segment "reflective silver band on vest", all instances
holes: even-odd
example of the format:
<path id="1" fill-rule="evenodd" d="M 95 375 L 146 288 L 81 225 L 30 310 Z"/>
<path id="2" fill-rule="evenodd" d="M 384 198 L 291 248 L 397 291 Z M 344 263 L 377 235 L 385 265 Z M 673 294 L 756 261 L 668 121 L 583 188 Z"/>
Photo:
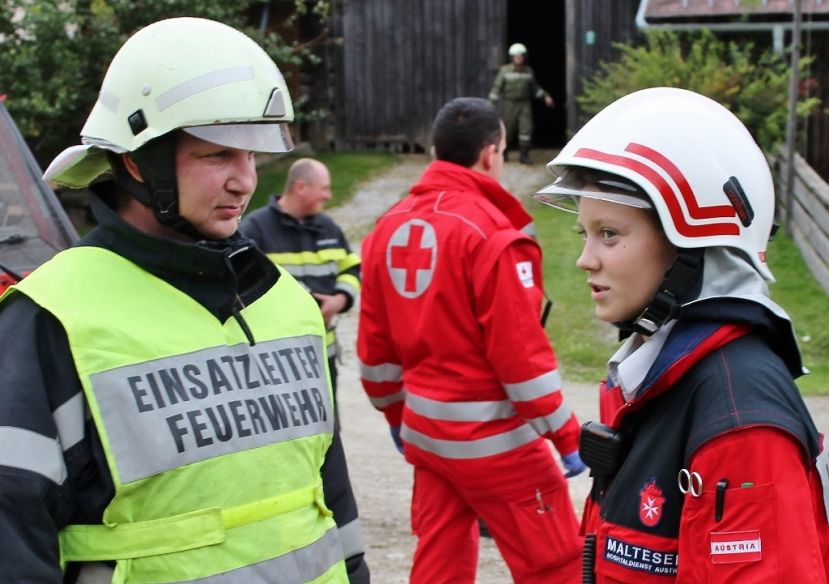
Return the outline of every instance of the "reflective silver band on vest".
<path id="1" fill-rule="evenodd" d="M 339 527 L 338 532 L 342 547 L 344 558 L 349 558 L 365 552 L 365 547 L 362 535 L 361 525 L 358 517 L 352 521 Z"/>
<path id="2" fill-rule="evenodd" d="M 539 434 L 544 434 L 548 432 L 556 432 L 565 424 L 569 421 L 573 413 L 572 409 L 563 402 L 553 413 L 548 415 L 526 420 Z"/>
<path id="3" fill-rule="evenodd" d="M 63 451 L 67 451 L 73 446 L 81 441 L 85 434 L 86 410 L 84 406 L 85 402 L 83 392 L 79 392 L 56 409 L 53 413 L 53 418 L 57 429 L 58 435 Z"/>
<path id="4" fill-rule="evenodd" d="M 512 405 L 508 400 L 492 401 L 458 402 L 443 402 L 419 396 L 409 392 L 406 397 L 406 407 L 418 414 L 431 419 L 454 421 L 478 421 L 482 422 L 510 418 L 516 414 Z"/>
<path id="5" fill-rule="evenodd" d="M 326 358 L 322 338 L 313 334 L 261 342 L 253 346 L 243 343 L 232 346 L 220 346 L 117 368 L 92 375 L 90 381 L 122 483 L 126 483 L 177 467 L 234 452 L 333 431 L 333 416 L 324 364 Z"/>
<path id="6" fill-rule="evenodd" d="M 367 381 L 380 383 L 383 382 L 399 382 L 402 378 L 402 366 L 392 363 L 387 363 L 371 366 L 360 361 L 359 364 L 361 378 Z"/>
<path id="7" fill-rule="evenodd" d="M 274 559 L 202 579 L 185 581 L 189 583 L 216 584 L 268 584 L 273 582 L 274 574 L 279 574 L 279 582 L 287 584 L 300 584 L 316 578 L 323 574 L 342 558 L 337 556 L 338 550 L 334 549 L 335 538 L 331 536 L 333 530 L 329 530 L 323 537 L 312 544 Z M 108 565 L 96 562 L 82 564 L 78 582 L 85 584 L 110 583 L 115 569 Z M 313 556 L 309 565 L 298 564 L 307 560 L 308 554 Z M 295 579 L 288 580 L 286 573 L 295 575 Z"/>
<path id="8" fill-rule="evenodd" d="M 395 393 L 384 397 L 375 397 L 369 396 L 370 403 L 377 409 L 383 409 L 392 404 L 400 402 L 406 399 L 407 395 L 405 388 Z"/>
<path id="9" fill-rule="evenodd" d="M 280 263 L 281 268 L 282 267 L 293 276 L 297 278 L 306 277 L 316 277 L 335 276 L 340 272 L 336 262 L 331 261 L 323 264 L 298 264 Z"/>
<path id="10" fill-rule="evenodd" d="M 339 561 L 343 559 L 341 546 L 336 528 L 331 528 L 319 539 L 311 544 L 269 560 L 206 578 L 185 581 L 194 584 L 271 584 L 275 582 L 282 584 L 302 584 L 320 577 Z"/>
<path id="11" fill-rule="evenodd" d="M 58 484 L 62 484 L 67 479 L 67 470 L 59 441 L 26 429 L 6 426 L 0 426 L 0 466 L 4 466 L 26 470 L 42 475 Z"/>
<path id="12" fill-rule="evenodd" d="M 511 401 L 517 402 L 524 401 L 530 401 L 550 394 L 561 389 L 562 384 L 561 377 L 557 369 L 541 375 L 533 379 L 518 383 L 504 384 L 505 390 Z"/>
<path id="13" fill-rule="evenodd" d="M 508 452 L 530 443 L 539 438 L 538 434 L 529 426 L 525 424 L 513 430 L 477 440 L 457 441 L 432 438 L 414 430 L 403 424 L 401 430 L 401 438 L 421 449 L 445 458 L 456 459 L 467 459 L 480 458 Z"/>

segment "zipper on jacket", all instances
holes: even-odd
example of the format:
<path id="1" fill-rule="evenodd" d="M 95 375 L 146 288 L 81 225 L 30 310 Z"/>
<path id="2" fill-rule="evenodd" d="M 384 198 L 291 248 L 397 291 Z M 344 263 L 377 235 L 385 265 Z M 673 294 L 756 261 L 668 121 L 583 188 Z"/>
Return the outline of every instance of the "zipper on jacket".
<path id="1" fill-rule="evenodd" d="M 250 345 L 255 346 L 256 342 L 252 333 L 252 332 L 241 314 L 241 310 L 246 307 L 240 297 L 238 291 L 235 296 L 235 300 L 232 307 L 232 314 L 235 319 L 242 329 Z"/>

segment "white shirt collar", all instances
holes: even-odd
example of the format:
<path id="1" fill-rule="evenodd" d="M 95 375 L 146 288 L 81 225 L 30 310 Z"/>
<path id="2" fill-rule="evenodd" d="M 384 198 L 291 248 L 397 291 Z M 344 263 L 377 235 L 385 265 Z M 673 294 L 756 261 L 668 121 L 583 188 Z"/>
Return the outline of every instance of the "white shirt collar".
<path id="1" fill-rule="evenodd" d="M 640 387 L 645 377 L 665 343 L 670 332 L 677 321 L 672 320 L 658 329 L 652 336 L 646 337 L 637 333 L 632 334 L 608 361 L 608 379 L 611 385 L 619 385 L 626 401 L 630 401 Z"/>

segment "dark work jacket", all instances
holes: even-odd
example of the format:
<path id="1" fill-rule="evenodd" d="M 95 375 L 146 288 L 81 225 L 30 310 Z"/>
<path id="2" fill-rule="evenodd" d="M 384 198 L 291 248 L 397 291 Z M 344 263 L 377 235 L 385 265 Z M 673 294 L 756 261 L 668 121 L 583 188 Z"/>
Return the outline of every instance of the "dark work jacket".
<path id="1" fill-rule="evenodd" d="M 0 463 L 0 568 L 3 581 L 51 583 L 75 582 L 78 566 L 69 565 L 65 577 L 60 572 L 57 532 L 68 524 L 99 523 L 115 492 L 95 424 L 87 418 L 82 439 L 64 452 L 68 478 L 59 484 L 20 465 Z M 99 224 L 76 245 L 103 247 L 124 257 L 195 299 L 220 321 L 235 317 L 251 337 L 238 312 L 241 308 L 257 299 L 275 284 L 279 275 L 274 265 L 246 238 L 237 234 L 226 240 L 189 243 L 149 236 L 125 223 L 100 199 L 93 197 L 93 211 Z M 52 439 L 56 434 L 55 421 L 62 405 L 82 392 L 64 330 L 58 320 L 22 294 L 17 294 L 0 306 L 0 370 L 4 376 L 0 404 L 0 426 L 16 427 Z M 342 448 L 336 434 L 322 472 L 326 503 L 332 508 L 338 527 L 357 520 L 357 508 L 352 495 Z M 368 571 L 361 552 L 347 561 L 351 582 L 368 583 Z"/>
<path id="2" fill-rule="evenodd" d="M 320 252 L 337 253 L 342 255 L 342 259 L 326 262 L 319 258 L 313 265 L 303 261 L 279 262 L 283 267 L 312 292 L 330 295 L 344 293 L 347 299 L 343 312 L 350 309 L 356 298 L 361 277 L 359 257 L 353 253 L 341 228 L 324 212 L 299 220 L 284 212 L 279 206 L 279 197 L 274 197 L 267 205 L 250 213 L 241 223 L 240 231 L 255 242 L 263 252 L 273 258 L 280 256 L 299 256 L 304 253 L 319 256 Z"/>

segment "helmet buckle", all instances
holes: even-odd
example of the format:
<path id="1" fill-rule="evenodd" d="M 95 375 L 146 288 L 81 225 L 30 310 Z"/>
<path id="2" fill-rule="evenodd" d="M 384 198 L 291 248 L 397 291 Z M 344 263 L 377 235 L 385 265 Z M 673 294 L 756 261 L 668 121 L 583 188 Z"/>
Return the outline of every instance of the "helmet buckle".
<path id="1" fill-rule="evenodd" d="M 141 108 L 128 116 L 128 123 L 133 134 L 133 135 L 137 135 L 147 128 L 148 124 Z"/>

